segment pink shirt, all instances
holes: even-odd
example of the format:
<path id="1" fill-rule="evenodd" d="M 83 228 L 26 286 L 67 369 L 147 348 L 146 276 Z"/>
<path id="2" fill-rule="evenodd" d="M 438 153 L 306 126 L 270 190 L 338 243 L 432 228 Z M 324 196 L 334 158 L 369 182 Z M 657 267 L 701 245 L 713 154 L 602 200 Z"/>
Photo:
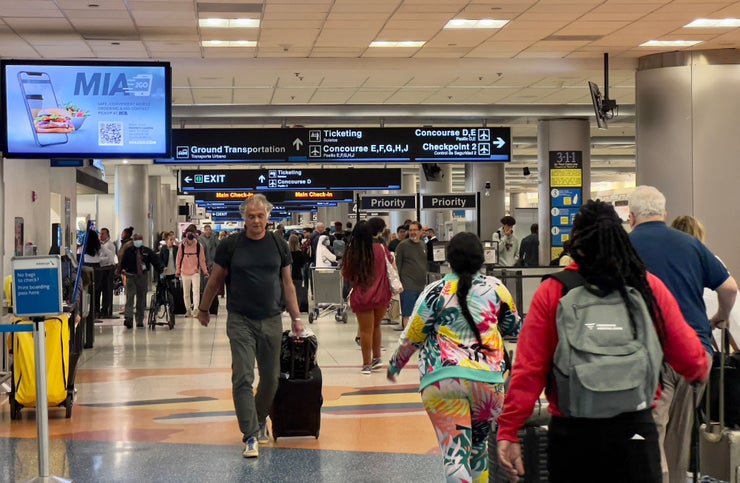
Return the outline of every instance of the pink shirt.
<path id="1" fill-rule="evenodd" d="M 208 274 L 205 255 L 205 249 L 201 244 L 199 258 L 197 255 L 199 242 L 196 239 L 191 242 L 186 240 L 180 246 L 177 253 L 177 257 L 175 266 L 177 275 L 193 275 L 199 273 L 199 269 L 198 265 L 200 265 L 200 272 Z"/>

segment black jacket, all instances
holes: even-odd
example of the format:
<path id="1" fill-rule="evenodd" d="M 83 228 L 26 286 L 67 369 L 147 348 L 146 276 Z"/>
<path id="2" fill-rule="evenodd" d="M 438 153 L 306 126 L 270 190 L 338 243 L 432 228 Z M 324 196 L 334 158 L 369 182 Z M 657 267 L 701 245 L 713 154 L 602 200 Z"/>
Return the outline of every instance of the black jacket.
<path id="1" fill-rule="evenodd" d="M 138 248 L 132 245 L 124 252 L 120 265 L 121 271 L 130 274 L 137 274 L 136 252 L 140 251 L 142 255 L 142 261 L 146 272 L 150 271 L 152 266 L 160 274 L 164 269 L 159 257 L 148 247 L 144 246 Z"/>

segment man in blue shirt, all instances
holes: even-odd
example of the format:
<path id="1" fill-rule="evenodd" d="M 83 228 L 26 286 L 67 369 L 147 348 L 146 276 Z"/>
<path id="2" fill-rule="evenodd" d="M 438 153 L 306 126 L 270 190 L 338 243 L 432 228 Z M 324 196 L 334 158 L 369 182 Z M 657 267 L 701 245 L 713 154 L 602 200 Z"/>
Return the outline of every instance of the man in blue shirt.
<path id="1" fill-rule="evenodd" d="M 718 323 L 728 320 L 737 292 L 737 284 L 721 261 L 695 237 L 666 226 L 665 196 L 652 186 L 640 186 L 629 197 L 629 221 L 632 228 L 630 239 L 649 271 L 661 279 L 677 300 L 685 320 L 697 333 L 707 352 L 707 357 L 711 357 L 711 331 Z M 652 413 L 659 431 L 663 477 L 664 482 L 686 482 L 690 440 L 694 414 L 692 390 L 689 384 L 665 363 L 661 375 L 663 391 Z M 702 292 L 706 287 L 718 293 L 718 311 L 708 320 Z M 703 392 L 703 386 L 697 390 Z"/>

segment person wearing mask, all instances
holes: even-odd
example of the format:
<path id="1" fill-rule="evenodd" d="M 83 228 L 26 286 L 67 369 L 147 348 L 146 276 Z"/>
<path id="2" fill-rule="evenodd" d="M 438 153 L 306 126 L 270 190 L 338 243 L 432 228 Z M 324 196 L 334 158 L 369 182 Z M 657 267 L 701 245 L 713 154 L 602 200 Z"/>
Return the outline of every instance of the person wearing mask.
<path id="1" fill-rule="evenodd" d="M 277 389 L 280 373 L 280 355 L 282 335 L 282 312 L 287 309 L 291 318 L 291 331 L 296 338 L 302 336 L 303 328 L 291 274 L 292 261 L 288 244 L 266 228 L 272 205 L 262 194 L 257 194 L 240 205 L 240 210 L 245 222 L 244 232 L 228 238 L 217 249 L 213 272 L 206 287 L 197 316 L 201 325 L 208 326 L 210 319 L 208 308 L 228 275 L 226 332 L 229 339 L 232 359 L 232 380 L 235 411 L 244 444 L 243 458 L 255 458 L 259 456 L 259 444 L 269 443 L 269 433 L 266 420 Z M 253 388 L 256 361 L 259 374 L 259 381 L 256 395 Z"/>
<path id="2" fill-rule="evenodd" d="M 554 360 L 561 330 L 566 330 L 556 319 L 563 317 L 559 304 L 565 287 L 559 279 L 550 278 L 543 281 L 535 292 L 518 340 L 515 364 L 504 404 L 504 410 L 498 419 L 497 448 L 499 462 L 510 481 L 515 482 L 526 471 L 517 434 L 533 411 L 535 404 L 544 388 L 552 417 L 549 424 L 547 453 L 550 482 L 661 482 L 661 463 L 657 427 L 650 408 L 639 405 L 632 411 L 624 411 L 610 417 L 592 418 L 566 416 L 567 399 L 561 397 L 565 389 L 558 386 L 564 366 L 555 372 Z M 640 315 L 630 296 L 638 297 L 645 303 L 640 305 L 651 333 L 653 341 L 662 347 L 664 360 L 689 382 L 701 381 L 707 377 L 709 365 L 698 337 L 686 322 L 674 297 L 662 281 L 647 270 L 630 240 L 614 207 L 604 202 L 588 200 L 580 209 L 573 222 L 571 253 L 574 260 L 565 270 L 579 273 L 588 290 L 606 294 L 619 293 L 622 299 L 631 301 L 630 320 L 635 321 Z M 599 331 L 596 320 L 597 330 L 592 338 L 603 339 L 605 347 L 620 334 L 607 328 Z M 654 361 L 655 383 L 658 387 L 659 358 Z M 646 365 L 635 365 L 642 371 Z M 681 482 L 687 481 L 684 471 Z M 589 343 L 596 346 L 598 340 Z"/>
<path id="3" fill-rule="evenodd" d="M 426 246 L 421 240 L 421 226 L 420 222 L 412 221 L 408 227 L 408 237 L 397 246 L 395 254 L 395 259 L 403 289 L 400 295 L 400 299 L 402 322 L 401 326 L 393 328 L 397 331 L 404 330 L 412 313 L 417 299 L 426 285 L 427 261 Z"/>
<path id="4" fill-rule="evenodd" d="M 329 238 L 325 233 L 319 237 L 317 246 L 316 263 L 316 268 L 334 268 L 337 264 L 337 256 L 331 251 Z"/>
<path id="5" fill-rule="evenodd" d="M 392 296 L 386 268 L 386 261 L 392 262 L 392 256 L 380 238 L 385 226 L 385 221 L 377 216 L 365 221 L 359 221 L 353 231 L 352 238 L 346 250 L 343 265 L 343 275 L 353 288 L 350 295 L 350 306 L 356 316 L 359 327 L 360 343 L 363 363 L 361 373 L 368 375 L 375 369 L 382 368 L 381 353 L 381 323 Z"/>
<path id="6" fill-rule="evenodd" d="M 390 241 L 388 247 L 389 251 L 394 252 L 399 244 L 407 238 L 407 234 L 409 229 L 409 225 L 402 225 L 397 227 L 396 238 Z"/>
<path id="7" fill-rule="evenodd" d="M 137 232 L 132 238 L 131 243 L 122 255 L 120 263 L 121 273 L 126 275 L 126 302 L 124 316 L 124 325 L 128 330 L 133 327 L 134 315 L 137 327 L 144 327 L 144 320 L 147 302 L 146 298 L 148 286 L 149 274 L 152 268 L 158 273 L 162 272 L 163 267 L 158 256 L 148 247 L 143 245 L 143 236 Z M 136 306 L 134 314 L 134 302 Z"/>
<path id="8" fill-rule="evenodd" d="M 533 223 L 530 227 L 530 235 L 526 236 L 521 242 L 519 254 L 519 262 L 522 267 L 535 267 L 539 266 L 539 248 L 538 225 L 537 223 Z"/>
<path id="9" fill-rule="evenodd" d="M 416 302 L 410 322 L 400 338 L 398 346 L 390 360 L 387 372 L 388 379 L 394 382 L 397 375 L 410 360 L 415 352 L 419 350 L 420 391 L 424 407 L 434 427 L 442 452 L 446 481 L 488 482 L 488 461 L 487 440 L 490 428 L 503 408 L 504 396 L 503 373 L 506 368 L 504 360 L 502 335 L 518 335 L 521 324 L 512 296 L 498 279 L 479 273 L 484 261 L 482 244 L 475 234 L 463 232 L 456 235 L 449 242 L 446 257 L 453 272 L 426 287 Z M 417 237 L 417 222 L 410 225 L 410 239 Z M 412 242 L 408 240 L 399 245 L 397 254 L 405 244 Z"/>
<path id="10" fill-rule="evenodd" d="M 629 237 L 637 252 L 644 261 L 647 269 L 662 280 L 678 302 L 682 314 L 703 344 L 705 351 L 702 357 L 711 361 L 712 345 L 712 329 L 728 319 L 737 295 L 737 284 L 721 261 L 698 239 L 667 226 L 665 222 L 667 216 L 665 196 L 653 186 L 639 186 L 628 196 L 629 222 L 632 229 Z M 695 411 L 693 405 L 693 389 L 676 368 L 665 363 L 661 375 L 663 390 L 652 414 L 659 429 L 662 468 L 664 481 L 684 481 L 689 463 L 689 449 Z M 712 317 L 708 319 L 703 296 L 704 288 L 716 291 L 718 299 L 718 310 Z M 699 385 L 696 389 L 700 400 L 705 385 Z M 571 256 L 577 258 L 575 245 L 571 250 Z"/>
<path id="11" fill-rule="evenodd" d="M 492 239 L 498 242 L 498 262 L 500 266 L 511 267 L 516 265 L 519 255 L 519 241 L 516 237 L 513 232 L 516 221 L 514 217 L 508 215 L 501 218 L 501 223 L 502 227 L 494 233 Z"/>
<path id="12" fill-rule="evenodd" d="M 197 228 L 192 224 L 186 228 L 185 234 L 185 238 L 178 250 L 175 263 L 176 267 L 176 277 L 181 278 L 185 305 L 187 311 L 185 317 L 192 317 L 193 315 L 191 308 L 196 309 L 200 306 L 201 293 L 200 289 L 201 273 L 207 277 L 209 273 L 206 263 L 206 257 L 205 250 L 197 239 Z"/>
<path id="13" fill-rule="evenodd" d="M 101 246 L 99 255 L 100 259 L 100 281 L 96 285 L 96 302 L 102 298 L 99 314 L 101 318 L 112 318 L 113 290 L 114 273 L 117 260 L 114 243 L 111 239 L 108 228 L 101 228 L 99 237 Z"/>

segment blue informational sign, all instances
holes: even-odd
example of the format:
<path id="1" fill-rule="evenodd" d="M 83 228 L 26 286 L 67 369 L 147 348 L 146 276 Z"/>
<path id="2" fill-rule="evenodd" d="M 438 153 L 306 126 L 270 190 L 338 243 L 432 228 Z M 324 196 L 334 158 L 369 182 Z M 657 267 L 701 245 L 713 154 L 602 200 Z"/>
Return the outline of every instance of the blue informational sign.
<path id="1" fill-rule="evenodd" d="M 90 158 L 151 157 L 170 156 L 171 118 L 171 91 L 170 68 L 168 63 L 117 62 L 27 61 L 10 60 L 2 62 L 3 116 L 7 134 L 4 151 L 7 157 L 45 157 L 49 158 L 76 157 Z"/>
<path id="2" fill-rule="evenodd" d="M 551 226 L 565 227 L 566 226 L 572 226 L 574 217 L 579 212 L 579 207 L 568 208 L 564 208 L 553 207 L 551 210 Z"/>
<path id="3" fill-rule="evenodd" d="M 551 207 L 574 207 L 578 210 L 582 203 L 582 188 L 551 188 Z"/>
<path id="4" fill-rule="evenodd" d="M 553 226 L 551 229 L 551 247 L 562 247 L 570 238 L 571 228 L 570 226 L 564 227 Z"/>
<path id="5" fill-rule="evenodd" d="M 24 317 L 57 315 L 63 312 L 62 297 L 61 268 L 61 258 L 57 255 L 52 256 L 24 257 L 12 257 L 13 283 L 13 306 L 15 315 Z"/>

